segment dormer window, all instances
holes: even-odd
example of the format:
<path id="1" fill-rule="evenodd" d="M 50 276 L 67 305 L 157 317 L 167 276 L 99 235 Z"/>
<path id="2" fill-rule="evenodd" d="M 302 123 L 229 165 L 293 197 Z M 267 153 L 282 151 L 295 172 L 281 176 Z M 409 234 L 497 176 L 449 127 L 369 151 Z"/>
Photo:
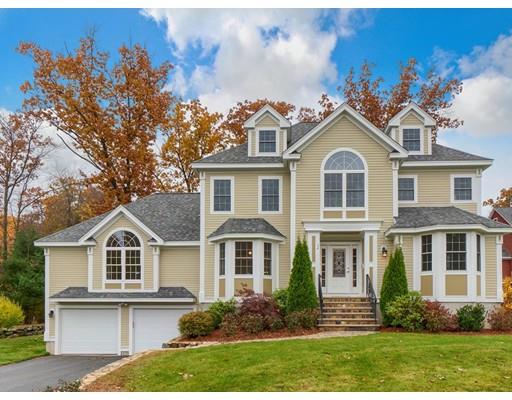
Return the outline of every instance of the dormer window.
<path id="1" fill-rule="evenodd" d="M 403 128 L 402 132 L 403 146 L 405 149 L 411 152 L 421 152 L 421 132 L 420 128 Z"/>
<path id="2" fill-rule="evenodd" d="M 276 130 L 272 129 L 273 130 L 266 129 L 259 130 L 258 141 L 258 153 L 277 153 L 277 134 Z"/>

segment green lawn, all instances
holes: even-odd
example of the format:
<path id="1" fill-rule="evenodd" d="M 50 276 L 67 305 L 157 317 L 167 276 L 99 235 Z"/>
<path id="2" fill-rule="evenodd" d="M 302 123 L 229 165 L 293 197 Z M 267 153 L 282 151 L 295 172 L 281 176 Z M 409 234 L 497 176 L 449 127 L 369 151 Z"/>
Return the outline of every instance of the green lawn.
<path id="1" fill-rule="evenodd" d="M 31 336 L 1 339 L 0 340 L 0 365 L 4 365 L 29 359 L 47 354 L 45 347 L 45 344 L 41 335 Z"/>
<path id="2" fill-rule="evenodd" d="M 91 390 L 153 391 L 512 391 L 512 336 L 477 336 L 386 333 L 365 336 L 311 340 L 296 340 L 225 345 L 206 348 L 165 352 L 143 358 L 100 379 Z"/>

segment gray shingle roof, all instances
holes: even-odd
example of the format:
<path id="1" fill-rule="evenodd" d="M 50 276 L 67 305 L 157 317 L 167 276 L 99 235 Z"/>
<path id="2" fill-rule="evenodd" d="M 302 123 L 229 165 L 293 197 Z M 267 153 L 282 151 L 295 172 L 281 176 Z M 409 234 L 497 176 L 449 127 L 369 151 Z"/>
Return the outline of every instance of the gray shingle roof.
<path id="1" fill-rule="evenodd" d="M 160 287 L 157 292 L 89 292 L 86 287 L 69 287 L 50 297 L 56 299 L 121 299 L 138 299 L 142 298 L 147 299 L 170 299 L 174 298 L 178 299 L 185 298 L 194 300 L 195 296 L 190 291 L 184 287 Z"/>
<path id="2" fill-rule="evenodd" d="M 493 209 L 504 218 L 508 223 L 512 225 L 512 207 L 497 207 Z"/>
<path id="3" fill-rule="evenodd" d="M 407 161 L 466 161 L 485 160 L 492 161 L 491 159 L 468 153 L 455 149 L 444 146 L 439 144 L 433 143 L 432 146 L 432 155 L 410 155 L 407 157 Z"/>
<path id="4" fill-rule="evenodd" d="M 263 234 L 277 236 L 285 238 L 277 229 L 263 218 L 229 218 L 212 233 L 207 237 L 209 238 L 227 234 Z"/>
<path id="5" fill-rule="evenodd" d="M 488 228 L 510 228 L 509 226 L 492 220 L 488 218 L 474 214 L 453 206 L 447 207 L 403 207 L 399 208 L 399 215 L 396 219 L 395 224 L 389 229 L 418 228 L 440 225 L 482 225 Z"/>
<path id="6" fill-rule="evenodd" d="M 165 241 L 198 241 L 200 228 L 200 202 L 199 193 L 157 193 L 137 200 L 131 203 L 125 205 L 125 208 L 141 221 L 144 225 Z M 76 242 L 85 234 L 110 214 L 111 211 L 40 239 L 39 242 Z"/>

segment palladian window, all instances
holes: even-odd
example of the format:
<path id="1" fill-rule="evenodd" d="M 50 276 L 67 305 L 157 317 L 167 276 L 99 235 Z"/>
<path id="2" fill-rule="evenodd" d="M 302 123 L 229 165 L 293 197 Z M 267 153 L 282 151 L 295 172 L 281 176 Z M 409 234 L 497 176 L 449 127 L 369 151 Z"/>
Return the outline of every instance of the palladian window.
<path id="1" fill-rule="evenodd" d="M 139 240 L 136 235 L 128 231 L 121 230 L 116 232 L 109 237 L 106 243 L 106 281 L 137 281 L 141 280 L 141 245 Z"/>

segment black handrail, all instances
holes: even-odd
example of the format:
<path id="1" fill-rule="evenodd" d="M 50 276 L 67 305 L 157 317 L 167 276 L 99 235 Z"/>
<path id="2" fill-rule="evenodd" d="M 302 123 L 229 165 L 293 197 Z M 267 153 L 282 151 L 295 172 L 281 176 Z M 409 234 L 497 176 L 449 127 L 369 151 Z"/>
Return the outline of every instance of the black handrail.
<path id="1" fill-rule="evenodd" d="M 320 322 L 322 322 L 323 318 L 323 305 L 324 307 L 322 288 L 322 279 L 321 274 L 318 274 L 318 294 L 320 310 Z"/>
<path id="2" fill-rule="evenodd" d="M 366 296 L 370 302 L 374 319 L 378 318 L 377 317 L 377 309 L 376 311 L 377 303 L 377 297 L 374 290 L 370 277 L 367 273 L 366 278 Z"/>

